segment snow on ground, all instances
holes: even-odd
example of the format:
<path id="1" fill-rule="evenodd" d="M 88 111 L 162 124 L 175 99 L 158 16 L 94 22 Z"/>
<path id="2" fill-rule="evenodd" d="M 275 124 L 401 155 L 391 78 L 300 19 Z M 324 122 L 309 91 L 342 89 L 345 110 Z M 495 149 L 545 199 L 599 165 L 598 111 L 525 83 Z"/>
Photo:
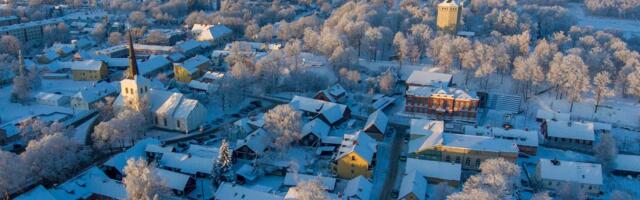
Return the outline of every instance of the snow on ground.
<path id="1" fill-rule="evenodd" d="M 621 31 L 625 33 L 628 37 L 628 34 L 640 35 L 640 21 L 636 20 L 619 19 L 615 18 L 602 17 L 592 16 L 587 13 L 585 9 L 586 9 L 582 3 L 569 3 L 567 7 L 570 11 L 570 12 L 574 13 L 578 21 L 578 26 L 590 26 L 594 28 L 599 30 L 603 30 L 607 29 Z"/>
<path id="2" fill-rule="evenodd" d="M 96 115 L 77 127 L 76 126 L 75 131 L 72 139 L 81 144 L 85 144 L 88 139 L 88 134 L 91 132 L 92 124 L 95 122 L 99 115 Z"/>

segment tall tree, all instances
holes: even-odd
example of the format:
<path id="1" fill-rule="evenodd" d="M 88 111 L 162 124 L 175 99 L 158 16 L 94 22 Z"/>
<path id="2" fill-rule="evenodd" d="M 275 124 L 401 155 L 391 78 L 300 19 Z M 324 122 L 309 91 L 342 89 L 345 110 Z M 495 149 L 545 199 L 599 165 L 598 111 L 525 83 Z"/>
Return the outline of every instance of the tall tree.
<path id="1" fill-rule="evenodd" d="M 89 156 L 90 150 L 85 146 L 64 135 L 63 133 L 56 133 L 51 135 L 47 135 L 37 140 L 30 141 L 24 153 L 21 154 L 22 159 L 24 160 L 31 173 L 37 176 L 50 181 L 60 181 L 70 177 L 77 170 L 81 168 L 81 164 L 89 161 Z"/>
<path id="2" fill-rule="evenodd" d="M 142 159 L 129 159 L 124 169 L 126 175 L 123 179 L 123 183 L 127 192 L 129 198 L 139 200 L 153 200 L 160 199 L 169 193 L 168 191 L 165 180 L 158 176 L 157 172 L 154 166 L 151 165 Z"/>
<path id="3" fill-rule="evenodd" d="M 615 138 L 610 134 L 601 134 L 600 140 L 597 144 L 593 146 L 593 151 L 595 152 L 595 156 L 602 165 L 605 171 L 610 171 L 614 169 L 615 165 L 615 159 L 618 153 L 618 151 Z"/>
<path id="4" fill-rule="evenodd" d="M 593 80 L 594 89 L 593 93 L 594 92 L 596 96 L 595 112 L 597 113 L 600 103 L 603 99 L 614 95 L 614 94 L 613 90 L 608 86 L 611 84 L 610 76 L 608 72 L 604 71 L 597 73 Z"/>
<path id="5" fill-rule="evenodd" d="M 301 136 L 300 134 L 301 128 L 301 113 L 289 105 L 284 103 L 283 105 L 279 105 L 273 108 L 266 113 L 264 117 L 264 126 L 267 131 L 271 134 L 274 140 L 274 144 L 277 149 L 281 151 L 288 149 L 292 142 L 299 140 Z"/>

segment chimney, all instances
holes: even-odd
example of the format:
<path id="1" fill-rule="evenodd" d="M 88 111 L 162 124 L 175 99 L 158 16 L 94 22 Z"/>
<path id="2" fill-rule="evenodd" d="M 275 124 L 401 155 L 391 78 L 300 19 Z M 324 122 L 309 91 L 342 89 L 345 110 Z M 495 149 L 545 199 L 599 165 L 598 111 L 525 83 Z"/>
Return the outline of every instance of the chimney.
<path id="1" fill-rule="evenodd" d="M 560 165 L 560 161 L 554 158 L 555 159 L 551 160 L 551 163 L 555 166 L 559 166 Z"/>

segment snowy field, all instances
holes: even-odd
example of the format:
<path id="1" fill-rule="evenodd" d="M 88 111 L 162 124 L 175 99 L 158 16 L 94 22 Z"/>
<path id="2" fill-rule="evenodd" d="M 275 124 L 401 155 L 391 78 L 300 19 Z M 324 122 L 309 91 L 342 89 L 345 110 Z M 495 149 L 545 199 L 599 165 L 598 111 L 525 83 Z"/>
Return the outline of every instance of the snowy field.
<path id="1" fill-rule="evenodd" d="M 640 35 L 640 21 L 636 20 L 631 20 L 621 19 L 602 17 L 593 16 L 589 15 L 585 9 L 584 5 L 579 3 L 569 3 L 567 7 L 571 12 L 573 12 L 578 20 L 578 26 L 590 26 L 595 29 L 602 30 L 607 30 L 605 29 L 620 31 L 625 33 L 625 36 L 629 36 L 631 34 L 636 35 Z"/>

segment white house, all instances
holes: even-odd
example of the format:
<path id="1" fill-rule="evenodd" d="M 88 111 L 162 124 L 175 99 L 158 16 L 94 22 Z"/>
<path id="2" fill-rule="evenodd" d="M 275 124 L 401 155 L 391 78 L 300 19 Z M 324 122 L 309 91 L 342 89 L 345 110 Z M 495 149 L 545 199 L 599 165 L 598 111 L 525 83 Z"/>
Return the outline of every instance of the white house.
<path id="1" fill-rule="evenodd" d="M 423 175 L 419 172 L 415 171 L 411 171 L 411 172 L 404 174 L 401 184 L 399 192 L 399 200 L 426 200 L 427 181 Z"/>
<path id="2" fill-rule="evenodd" d="M 595 135 L 594 124 L 589 122 L 560 121 L 554 120 L 549 120 L 542 123 L 542 132 L 544 136 L 545 140 L 545 144 L 559 148 L 568 149 L 590 151 L 592 150 L 592 147 L 595 141 Z"/>
<path id="3" fill-rule="evenodd" d="M 216 200 L 283 200 L 284 197 L 274 194 L 260 190 L 250 188 L 240 185 L 232 183 L 223 182 L 216 191 L 214 195 Z"/>
<path id="4" fill-rule="evenodd" d="M 601 192 L 601 188 L 603 181 L 602 169 L 600 164 L 578 162 L 559 160 L 551 160 L 542 158 L 539 161 L 536 168 L 536 177 L 543 187 L 551 190 L 555 190 L 565 183 L 569 183 L 578 184 L 583 191 L 593 194 L 597 194 Z"/>
<path id="5" fill-rule="evenodd" d="M 233 31 L 229 28 L 223 25 L 214 25 L 206 28 L 197 36 L 197 40 L 200 41 L 209 41 L 213 43 L 215 45 L 219 44 L 223 44 L 230 40 L 231 36 L 232 38 Z"/>
<path id="6" fill-rule="evenodd" d="M 435 184 L 442 183 L 446 183 L 452 186 L 458 186 L 461 180 L 462 170 L 462 165 L 457 163 L 436 161 L 432 160 L 422 160 L 418 159 L 408 158 L 406 163 L 405 174 L 409 174 L 413 171 L 416 171 L 427 179 L 429 183 Z"/>
<path id="7" fill-rule="evenodd" d="M 413 71 L 409 77 L 406 81 L 406 86 L 426 86 L 440 88 L 445 88 L 451 86 L 452 82 L 452 75 L 448 74 L 432 72 L 422 71 Z"/>
<path id="8" fill-rule="evenodd" d="M 38 103 L 43 105 L 58 106 L 62 106 L 66 105 L 70 102 L 70 98 L 67 96 L 63 96 L 63 95 L 45 92 L 39 92 L 35 97 Z"/>
<path id="9" fill-rule="evenodd" d="M 118 92 L 116 87 L 111 84 L 104 82 L 100 82 L 90 87 L 81 89 L 81 90 L 71 97 L 71 106 L 75 109 L 86 110 L 95 108 L 96 103 L 103 100 L 106 96 L 115 96 Z"/>
<path id="10" fill-rule="evenodd" d="M 515 142 L 518 145 L 519 151 L 534 155 L 537 153 L 537 149 L 539 145 L 538 132 L 536 131 L 525 129 L 507 129 L 499 127 L 492 127 L 488 126 L 486 127 L 472 126 L 468 125 L 464 127 L 464 134 L 471 135 L 484 136 L 488 136 L 500 139 L 510 140 Z"/>

